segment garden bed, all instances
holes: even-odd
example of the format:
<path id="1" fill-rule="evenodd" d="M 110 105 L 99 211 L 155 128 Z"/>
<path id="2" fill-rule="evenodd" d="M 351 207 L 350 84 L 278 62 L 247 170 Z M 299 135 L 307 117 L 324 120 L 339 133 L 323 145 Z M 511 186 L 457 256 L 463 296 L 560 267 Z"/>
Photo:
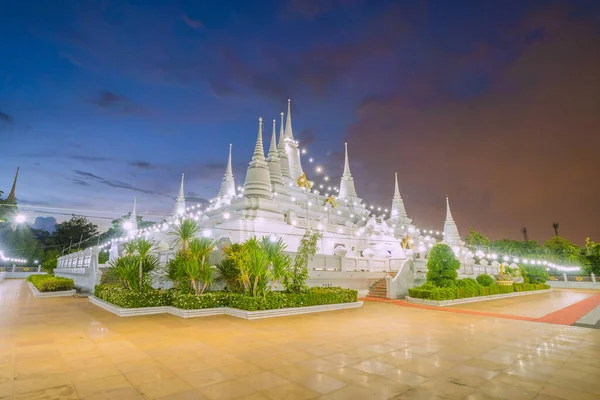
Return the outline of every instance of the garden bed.
<path id="1" fill-rule="evenodd" d="M 514 297 L 544 293 L 548 293 L 552 291 L 552 289 L 542 289 L 540 290 L 520 291 L 516 291 L 509 293 L 481 296 L 470 297 L 448 300 L 432 300 L 416 298 L 408 296 L 407 295 L 406 300 L 411 303 L 435 306 L 442 306 L 440 307 L 469 303 Z"/>
<path id="2" fill-rule="evenodd" d="M 73 280 L 65 278 L 57 277 L 50 275 L 30 275 L 27 279 L 29 285 L 33 293 L 36 298 L 60 297 L 69 296 L 73 296 L 76 292 L 74 289 L 74 284 Z"/>
<path id="3" fill-rule="evenodd" d="M 32 291 L 34 296 L 37 298 L 41 298 L 62 297 L 68 297 L 72 296 L 77 293 L 75 289 L 74 289 L 63 291 L 40 292 L 31 282 L 27 282 Z"/>
<path id="4" fill-rule="evenodd" d="M 363 303 L 357 300 L 357 294 L 356 290 L 337 288 L 311 288 L 302 293 L 272 292 L 263 297 L 253 297 L 243 293 L 227 292 L 210 292 L 198 295 L 192 294 L 181 294 L 174 291 L 148 290 L 144 292 L 133 292 L 114 285 L 98 285 L 93 296 L 89 298 L 91 302 L 119 316 L 130 316 L 168 313 L 185 318 L 225 314 L 246 319 L 255 319 L 311 313 L 361 307 Z"/>

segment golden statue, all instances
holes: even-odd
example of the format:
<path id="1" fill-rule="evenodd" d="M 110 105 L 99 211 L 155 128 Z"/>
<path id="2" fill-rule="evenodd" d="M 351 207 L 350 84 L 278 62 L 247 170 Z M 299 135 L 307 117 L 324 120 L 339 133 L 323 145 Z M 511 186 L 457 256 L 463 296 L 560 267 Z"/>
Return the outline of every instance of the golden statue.
<path id="1" fill-rule="evenodd" d="M 410 246 L 413 250 L 414 248 L 414 244 L 410 244 L 410 239 L 408 233 L 405 238 L 402 240 L 401 245 L 404 250 L 405 250 Z"/>
<path id="2" fill-rule="evenodd" d="M 337 208 L 337 204 L 335 200 L 334 195 L 332 195 L 325 201 L 324 206 L 328 205 L 326 204 L 331 204 L 333 208 Z"/>
<path id="3" fill-rule="evenodd" d="M 311 188 L 311 184 L 308 180 L 305 173 L 304 173 L 298 178 L 297 183 L 299 187 L 304 187 L 308 190 L 312 189 Z"/>

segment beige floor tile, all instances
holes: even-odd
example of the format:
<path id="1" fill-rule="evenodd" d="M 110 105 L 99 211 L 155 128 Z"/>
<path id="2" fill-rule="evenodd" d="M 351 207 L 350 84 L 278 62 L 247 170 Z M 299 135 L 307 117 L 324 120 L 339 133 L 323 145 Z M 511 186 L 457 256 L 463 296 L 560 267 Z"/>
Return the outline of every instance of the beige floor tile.
<path id="1" fill-rule="evenodd" d="M 327 400 L 349 400 L 378 399 L 384 400 L 388 398 L 386 396 L 381 394 L 372 392 L 366 388 L 360 386 L 350 385 L 321 397 L 320 399 Z"/>
<path id="2" fill-rule="evenodd" d="M 556 397 L 567 400 L 598 400 L 598 395 L 570 388 L 550 384 L 546 384 L 540 392 L 541 394 L 548 395 Z"/>
<path id="3" fill-rule="evenodd" d="M 132 388 L 131 384 L 122 376 L 114 376 L 87 381 L 79 382 L 75 383 L 75 387 L 80 398 L 83 398 L 109 391 L 126 388 Z"/>
<path id="4" fill-rule="evenodd" d="M 159 400 L 205 400 L 208 398 L 205 396 L 200 392 L 196 390 L 189 390 L 191 391 L 187 391 L 173 394 L 160 398 Z"/>
<path id="5" fill-rule="evenodd" d="M 445 398 L 423 389 L 417 388 L 410 388 L 410 389 L 398 396 L 393 397 L 394 400 L 445 400 Z"/>
<path id="6" fill-rule="evenodd" d="M 290 383 L 290 381 L 275 374 L 266 370 L 265 372 L 254 374 L 239 378 L 239 381 L 249 386 L 258 391 L 262 391 L 268 389 L 288 383 Z"/>
<path id="7" fill-rule="evenodd" d="M 384 373 L 388 373 L 392 372 L 396 370 L 393 366 L 374 360 L 366 360 L 353 365 L 351 367 L 358 370 L 368 373 L 376 375 L 383 375 Z"/>
<path id="8" fill-rule="evenodd" d="M 348 384 L 323 373 L 317 373 L 305 376 L 304 376 L 296 382 L 312 390 L 322 394 L 326 394 L 339 389 L 340 389 Z"/>
<path id="9" fill-rule="evenodd" d="M 399 369 L 393 369 L 395 370 L 388 371 L 380 375 L 381 376 L 401 384 L 409 386 L 416 386 L 424 382 L 427 378 L 423 376 Z"/>
<path id="10" fill-rule="evenodd" d="M 73 384 L 69 374 L 63 373 L 57 374 L 39 374 L 28 378 L 20 379 L 16 379 L 14 382 L 14 393 L 23 393 L 31 391 L 37 391 L 59 386 L 68 386 Z"/>
<path id="11" fill-rule="evenodd" d="M 71 371 L 67 373 L 74 383 L 81 382 L 103 378 L 114 376 L 120 376 L 121 372 L 113 365 L 103 365 L 101 366 L 96 366 L 84 368 L 79 369 Z"/>
<path id="12" fill-rule="evenodd" d="M 267 389 L 262 391 L 262 393 L 272 400 L 308 400 L 316 398 L 322 395 L 321 394 L 306 387 L 293 382 L 289 383 Z"/>
<path id="13" fill-rule="evenodd" d="M 158 399 L 170 395 L 188 391 L 194 389 L 190 385 L 181 379 L 176 377 L 144 383 L 137 388 L 140 393 L 147 399 Z"/>
<path id="14" fill-rule="evenodd" d="M 255 393 L 255 390 L 239 381 L 228 381 L 204 387 L 199 389 L 209 400 L 231 400 L 238 399 L 241 397 L 250 395 Z"/>
<path id="15" fill-rule="evenodd" d="M 248 362 L 238 362 L 229 365 L 217 368 L 217 370 L 221 372 L 225 375 L 230 379 L 236 379 L 255 373 L 264 371 L 259 367 L 255 365 Z"/>
<path id="16" fill-rule="evenodd" d="M 127 387 L 125 388 L 116 389 L 105 392 L 98 393 L 85 398 L 85 400 L 111 400 L 115 399 L 122 400 L 143 400 L 143 396 L 135 389 L 131 387 Z"/>
<path id="17" fill-rule="evenodd" d="M 230 377 L 226 375 L 222 372 L 217 370 L 205 370 L 196 372 L 190 374 L 180 375 L 182 379 L 195 388 L 199 388 L 230 380 Z"/>
<path id="18" fill-rule="evenodd" d="M 124 375 L 129 382 L 135 387 L 139 386 L 146 383 L 159 381 L 173 378 L 176 376 L 171 372 L 163 367 L 151 367 L 153 368 L 144 369 L 140 371 L 124 373 Z"/>
<path id="19" fill-rule="evenodd" d="M 78 399 L 78 397 L 74 387 L 71 385 L 63 385 L 44 389 L 15 394 L 14 399 L 15 400 L 74 400 Z"/>

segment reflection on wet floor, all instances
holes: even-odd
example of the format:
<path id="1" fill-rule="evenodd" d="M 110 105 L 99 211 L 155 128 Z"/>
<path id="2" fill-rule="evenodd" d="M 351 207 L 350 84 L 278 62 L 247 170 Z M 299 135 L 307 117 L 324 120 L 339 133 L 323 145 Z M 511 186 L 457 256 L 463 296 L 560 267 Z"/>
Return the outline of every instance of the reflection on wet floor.
<path id="1" fill-rule="evenodd" d="M 205 399 L 216 400 L 239 399 L 417 399 L 421 398 L 486 399 L 598 399 L 600 395 L 598 380 L 600 373 L 600 330 L 397 306 L 393 304 L 368 302 L 360 309 L 251 321 L 226 316 L 186 319 L 165 315 L 120 318 L 92 305 L 86 298 L 59 298 L 35 299 L 24 281 L 8 280 L 0 284 L 0 399 Z M 555 301 L 567 302 L 574 297 L 560 295 Z"/>

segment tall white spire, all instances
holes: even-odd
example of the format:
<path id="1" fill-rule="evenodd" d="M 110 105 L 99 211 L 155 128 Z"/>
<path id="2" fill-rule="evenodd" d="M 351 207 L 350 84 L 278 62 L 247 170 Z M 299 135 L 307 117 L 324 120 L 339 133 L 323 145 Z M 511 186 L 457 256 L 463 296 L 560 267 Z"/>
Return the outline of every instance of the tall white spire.
<path id="1" fill-rule="evenodd" d="M 288 110 L 286 122 L 285 135 L 285 139 L 286 151 L 288 156 L 289 162 L 289 166 L 291 178 L 295 181 L 303 175 L 303 172 L 300 157 L 300 152 L 297 144 L 293 137 L 291 118 L 291 100 L 288 100 Z"/>
<path id="2" fill-rule="evenodd" d="M 179 216 L 184 214 L 186 209 L 184 193 L 184 174 L 182 173 L 181 181 L 180 186 L 179 193 L 175 201 L 174 209 L 173 210 L 172 215 L 174 215 Z"/>
<path id="3" fill-rule="evenodd" d="M 395 182 L 394 195 L 392 200 L 391 215 L 392 220 L 398 223 L 408 224 L 412 221 L 408 218 L 403 201 L 400 194 L 398 182 L 398 175 L 399 174 L 395 173 Z"/>
<path id="4" fill-rule="evenodd" d="M 136 199 L 134 196 L 134 201 L 133 206 L 128 222 L 127 230 L 130 235 L 135 235 L 138 229 L 137 224 L 136 202 Z"/>
<path id="5" fill-rule="evenodd" d="M 443 242 L 452 246 L 461 246 L 465 243 L 461 239 L 458 230 L 457 226 L 452 216 L 450 209 L 448 197 L 446 197 L 447 210 L 446 211 L 446 219 L 444 225 Z"/>
<path id="6" fill-rule="evenodd" d="M 276 139 L 277 134 L 276 129 L 276 121 L 277 120 L 273 119 L 273 127 L 271 141 L 267 160 L 270 173 L 270 181 L 274 192 L 277 192 L 279 190 L 274 186 L 282 186 L 284 185 L 282 177 L 281 165 L 279 160 Z"/>
<path id="7" fill-rule="evenodd" d="M 235 183 L 232 171 L 232 146 L 230 143 L 229 148 L 229 152 L 228 161 L 226 169 L 221 185 L 220 190 L 217 197 L 226 198 L 233 198 L 236 193 L 235 187 Z"/>
<path id="8" fill-rule="evenodd" d="M 344 171 L 341 180 L 340 185 L 340 189 L 339 193 L 338 198 L 342 200 L 350 198 L 354 198 L 358 197 L 355 190 L 354 181 L 350 171 L 349 164 L 349 159 L 348 154 L 347 143 L 345 143 L 345 154 Z"/>
<path id="9" fill-rule="evenodd" d="M 259 128 L 254 153 L 251 161 L 249 164 L 244 185 L 244 197 L 257 197 L 270 199 L 272 198 L 270 178 L 270 174 L 268 166 L 264 156 L 264 150 L 262 138 L 263 124 L 262 118 L 259 118 Z"/>
<path id="10" fill-rule="evenodd" d="M 292 128 L 291 115 L 291 99 L 288 99 L 287 118 L 286 117 L 285 134 L 286 138 L 288 138 L 292 140 L 294 140 Z"/>
<path id="11" fill-rule="evenodd" d="M 283 179 L 289 181 L 293 180 L 290 174 L 290 170 L 289 161 L 286 150 L 285 136 L 284 131 L 284 112 L 281 112 L 281 116 L 280 131 L 278 149 L 278 154 L 280 161 L 280 166 Z"/>

